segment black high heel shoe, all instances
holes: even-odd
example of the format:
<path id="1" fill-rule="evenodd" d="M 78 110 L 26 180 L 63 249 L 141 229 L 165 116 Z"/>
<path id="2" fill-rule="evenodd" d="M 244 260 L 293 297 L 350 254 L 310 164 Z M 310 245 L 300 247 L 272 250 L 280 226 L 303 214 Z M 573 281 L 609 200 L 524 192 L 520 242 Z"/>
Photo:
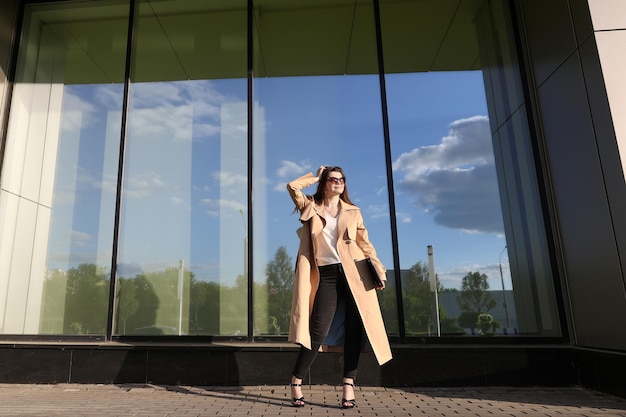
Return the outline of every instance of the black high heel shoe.
<path id="1" fill-rule="evenodd" d="M 299 408 L 300 407 L 304 407 L 306 403 L 304 396 L 299 397 L 301 398 L 293 398 L 292 396 L 291 403 L 293 407 L 295 407 Z M 302 385 L 303 384 L 290 383 L 290 387 L 301 387 Z"/>
<path id="2" fill-rule="evenodd" d="M 355 398 L 351 399 L 342 398 L 341 401 L 341 405 L 342 409 L 349 409 L 354 408 L 356 407 L 356 403 Z M 352 386 L 354 389 L 354 385 L 353 383 L 343 382 L 342 385 Z"/>

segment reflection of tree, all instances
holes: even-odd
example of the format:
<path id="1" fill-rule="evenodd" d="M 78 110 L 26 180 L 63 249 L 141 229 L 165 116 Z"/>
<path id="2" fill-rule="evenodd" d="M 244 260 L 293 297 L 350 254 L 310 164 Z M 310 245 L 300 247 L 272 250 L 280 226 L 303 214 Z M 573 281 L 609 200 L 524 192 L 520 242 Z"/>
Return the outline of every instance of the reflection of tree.
<path id="1" fill-rule="evenodd" d="M 403 286 L 403 299 L 405 316 L 406 332 L 408 335 L 428 332 L 428 328 L 430 315 L 430 284 L 428 278 L 428 266 L 419 261 L 409 269 Z"/>
<path id="2" fill-rule="evenodd" d="M 496 306 L 496 301 L 488 291 L 489 285 L 486 275 L 478 272 L 469 272 L 463 279 L 461 292 L 457 299 L 458 305 L 462 312 L 458 319 L 459 325 L 464 328 L 472 328 L 476 327 L 479 314 L 490 310 Z"/>
<path id="3" fill-rule="evenodd" d="M 247 296 L 248 292 L 248 284 L 246 276 L 238 275 L 234 287 L 224 286 L 220 287 L 220 314 L 214 317 L 214 321 L 219 316 L 220 329 L 220 333 L 225 335 L 240 336 L 245 336 L 247 332 L 247 328 L 248 310 L 247 306 L 248 300 Z"/>
<path id="4" fill-rule="evenodd" d="M 214 318 L 219 317 L 219 284 L 212 282 L 196 281 L 194 276 L 191 280 L 190 309 L 190 313 L 189 334 L 218 334 L 219 330 L 219 322 Z"/>
<path id="5" fill-rule="evenodd" d="M 93 264 L 82 264 L 67 271 L 55 270 L 48 271 L 44 285 L 40 323 L 40 334 L 104 334 L 106 330 L 109 288 L 109 273 L 98 268 Z M 137 275 L 133 278 L 119 277 L 117 283 L 116 334 L 177 334 L 179 313 L 178 285 L 178 268 L 169 268 L 161 271 Z M 184 306 L 183 325 L 189 327 L 189 334 L 215 335 L 224 334 L 236 334 L 246 330 L 247 318 L 247 286 L 245 277 L 239 277 L 234 287 L 196 280 L 192 272 L 186 271 L 184 275 L 184 294 L 190 294 L 183 299 Z"/>
<path id="6" fill-rule="evenodd" d="M 65 298 L 67 279 L 66 273 L 61 270 L 50 270 L 47 274 L 43 289 L 41 314 L 39 330 L 40 334 L 57 334 L 62 332 L 63 326 L 64 307 L 63 305 Z"/>
<path id="7" fill-rule="evenodd" d="M 127 321 L 128 334 L 132 334 L 135 329 L 149 328 L 156 325 L 156 312 L 159 307 L 159 300 L 153 288 L 151 280 L 144 274 L 138 274 L 132 281 L 134 288 L 135 295 L 138 306 L 133 314 L 128 314 Z M 118 307 L 118 319 L 120 314 L 125 315 Z"/>
<path id="8" fill-rule="evenodd" d="M 105 334 L 108 306 L 109 279 L 105 271 L 92 264 L 81 264 L 77 267 L 70 269 L 67 273 L 67 284 L 65 310 L 64 332 L 72 334 Z"/>
<path id="9" fill-rule="evenodd" d="M 268 313 L 270 320 L 270 327 L 272 332 L 276 334 L 285 334 L 288 330 L 290 318 L 290 312 L 294 281 L 294 271 L 291 258 L 288 254 L 285 246 L 280 246 L 277 251 L 273 260 L 268 263 L 266 271 L 267 280 L 266 281 L 268 296 Z"/>
<path id="10" fill-rule="evenodd" d="M 429 329 L 429 323 L 431 312 L 431 296 L 428 266 L 423 261 L 419 261 L 407 270 L 403 280 L 402 299 L 405 317 L 405 327 L 407 335 L 427 334 Z M 398 326 L 395 310 L 396 306 L 396 297 L 393 283 L 388 283 L 387 289 L 378 294 L 384 318 L 388 328 L 397 330 Z M 442 333 L 454 333 L 460 330 L 455 324 L 455 320 L 448 317 L 441 304 L 439 304 L 439 310 L 440 324 Z M 437 279 L 438 294 L 446 290 Z"/>
<path id="11" fill-rule="evenodd" d="M 127 329 L 127 324 L 128 318 L 134 315 L 139 308 L 139 302 L 137 299 L 137 292 L 134 280 L 119 278 L 117 285 L 117 291 L 118 295 L 117 304 L 117 312 L 118 310 L 117 318 L 121 328 L 117 330 L 121 333 L 126 335 Z"/>

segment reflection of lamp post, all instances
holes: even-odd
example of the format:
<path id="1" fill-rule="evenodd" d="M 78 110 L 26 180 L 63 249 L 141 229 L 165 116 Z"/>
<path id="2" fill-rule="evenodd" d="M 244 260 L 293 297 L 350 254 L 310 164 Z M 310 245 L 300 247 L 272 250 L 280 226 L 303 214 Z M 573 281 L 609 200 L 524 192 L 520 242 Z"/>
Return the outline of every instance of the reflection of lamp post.
<path id="1" fill-rule="evenodd" d="M 508 249 L 506 245 L 505 246 L 499 255 L 499 269 L 501 281 L 502 289 L 503 301 L 503 305 L 505 312 L 507 324 L 507 328 L 510 328 L 510 320 L 507 303 L 506 298 L 505 288 L 504 284 L 502 266 L 501 261 L 501 257 L 504 251 Z"/>
<path id="2" fill-rule="evenodd" d="M 248 244 L 247 231 L 246 221 L 245 221 L 243 209 L 239 209 L 240 214 L 242 219 L 244 233 L 243 250 L 244 271 L 243 272 L 244 277 L 247 279 L 248 267 L 247 248 Z"/>
<path id="3" fill-rule="evenodd" d="M 183 304 L 183 287 L 184 265 L 184 260 L 181 259 L 179 260 L 178 287 L 179 314 L 178 334 L 182 336 L 182 326 Z"/>
<path id="4" fill-rule="evenodd" d="M 432 319 L 431 320 L 436 322 L 437 330 L 437 336 L 441 336 L 440 319 L 439 317 L 438 292 L 434 264 L 434 253 L 432 245 L 428 245 L 427 249 L 429 264 L 429 275 L 430 287 L 431 295 L 434 299 L 431 304 L 433 310 L 431 314 Z M 429 331 L 430 334 L 430 328 Z"/>

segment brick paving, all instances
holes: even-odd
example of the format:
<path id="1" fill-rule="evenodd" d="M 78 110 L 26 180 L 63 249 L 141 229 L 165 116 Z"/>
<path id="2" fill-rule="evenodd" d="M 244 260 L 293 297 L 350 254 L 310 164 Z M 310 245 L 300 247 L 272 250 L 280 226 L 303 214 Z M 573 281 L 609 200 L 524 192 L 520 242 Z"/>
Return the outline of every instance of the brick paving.
<path id="1" fill-rule="evenodd" d="M 102 385 L 68 384 L 44 385 L 0 384 L 0 416 L 37 416 L 54 417 L 83 416 L 87 417 L 132 416 L 150 417 L 155 416 L 321 416 L 388 416 L 392 417 L 411 416 L 517 416 L 531 417 L 540 416 L 553 417 L 626 416 L 626 400 L 578 387 L 550 388 L 537 387 L 529 388 L 508 387 L 466 388 L 400 388 L 356 387 L 357 409 L 343 411 L 339 406 L 342 389 L 338 386 L 319 385 L 303 387 L 303 393 L 307 400 L 307 406 L 297 409 L 290 406 L 289 399 L 289 388 L 284 386 L 206 387 L 139 385 Z"/>

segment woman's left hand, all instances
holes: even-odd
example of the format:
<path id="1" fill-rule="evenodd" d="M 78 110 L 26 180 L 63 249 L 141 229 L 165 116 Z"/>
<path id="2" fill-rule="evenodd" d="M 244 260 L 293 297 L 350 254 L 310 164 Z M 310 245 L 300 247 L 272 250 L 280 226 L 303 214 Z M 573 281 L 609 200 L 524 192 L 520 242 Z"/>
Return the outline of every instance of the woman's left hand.
<path id="1" fill-rule="evenodd" d="M 385 289 L 386 285 L 386 280 L 380 280 L 381 284 L 376 286 L 376 290 L 381 290 Z"/>

